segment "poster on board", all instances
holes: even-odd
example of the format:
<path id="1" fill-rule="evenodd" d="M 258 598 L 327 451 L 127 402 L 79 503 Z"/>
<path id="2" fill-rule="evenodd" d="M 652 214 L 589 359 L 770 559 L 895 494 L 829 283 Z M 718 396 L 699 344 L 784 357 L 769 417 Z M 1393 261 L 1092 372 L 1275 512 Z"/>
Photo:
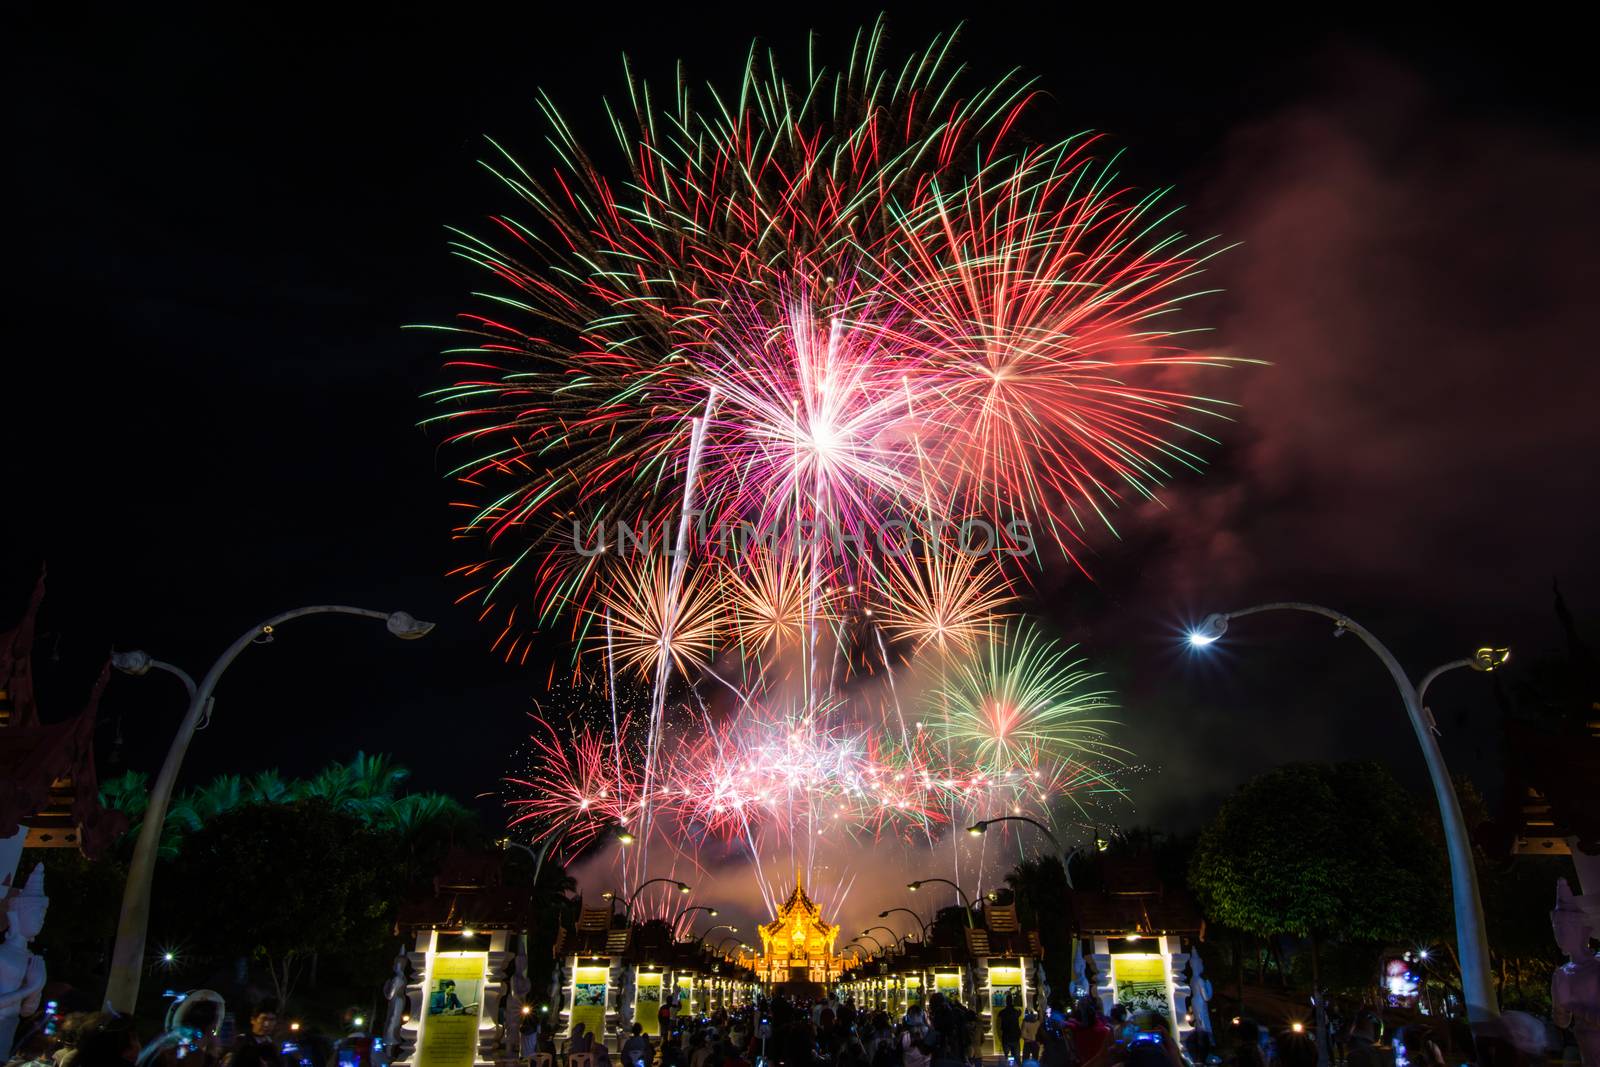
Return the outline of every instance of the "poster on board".
<path id="1" fill-rule="evenodd" d="M 573 1002 L 569 1018 L 574 1030 L 579 1023 L 584 1024 L 587 1031 L 600 1039 L 604 1037 L 607 1000 L 609 966 L 579 966 L 575 968 Z"/>
<path id="2" fill-rule="evenodd" d="M 417 1067 L 471 1067 L 476 1058 L 487 953 L 438 953 L 434 957 L 428 972 L 428 981 L 415 1060 Z"/>

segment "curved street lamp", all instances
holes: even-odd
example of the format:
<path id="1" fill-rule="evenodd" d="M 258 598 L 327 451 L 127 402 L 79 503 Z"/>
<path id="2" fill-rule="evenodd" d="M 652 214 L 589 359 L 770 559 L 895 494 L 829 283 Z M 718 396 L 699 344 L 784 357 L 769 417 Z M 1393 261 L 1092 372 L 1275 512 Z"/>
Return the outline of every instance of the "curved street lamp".
<path id="1" fill-rule="evenodd" d="M 690 906 L 682 910 L 671 920 L 670 929 L 677 930 L 684 917 L 698 911 L 706 911 L 710 917 L 717 917 L 719 913 L 715 907 L 705 906 Z"/>
<path id="2" fill-rule="evenodd" d="M 1070 866 L 1071 860 L 1080 850 L 1076 847 L 1069 850 L 1064 848 L 1050 827 L 1039 821 L 1027 816 L 1019 815 L 1006 815 L 978 821 L 967 829 L 968 834 L 974 836 L 982 836 L 992 824 L 1010 821 L 1014 821 L 1026 823 L 1040 830 L 1048 839 L 1060 857 L 1063 867 L 1067 888 L 1074 889 Z"/>
<path id="3" fill-rule="evenodd" d="M 965 907 L 966 920 L 969 928 L 973 927 L 972 912 L 973 906 L 969 897 L 955 882 L 941 878 L 925 878 L 907 883 L 906 887 L 909 891 L 916 892 L 924 885 L 938 883 L 949 885 L 955 890 Z"/>
<path id="4" fill-rule="evenodd" d="M 857 943 L 864 939 L 872 941 L 876 949 L 877 953 L 885 953 L 885 946 L 874 937 L 869 934 L 864 933 L 852 939 L 850 943 Z"/>
<path id="5" fill-rule="evenodd" d="M 150 792 L 140 831 L 130 860 L 110 968 L 105 1003 L 114 1010 L 127 1015 L 134 1010 L 141 980 L 155 866 L 163 825 L 183 760 L 196 730 L 209 718 L 213 695 L 223 673 L 249 645 L 272 643 L 278 626 L 298 618 L 320 614 L 341 614 L 383 620 L 390 633 L 403 640 L 413 640 L 429 634 L 435 624 L 421 621 L 404 611 L 385 612 L 340 605 L 313 605 L 280 613 L 247 630 L 217 658 L 198 685 L 181 669 L 138 651 L 113 654 L 112 662 L 121 672 L 140 677 L 157 668 L 179 678 L 189 695 L 188 708 Z"/>
<path id="6" fill-rule="evenodd" d="M 911 916 L 916 922 L 921 931 L 921 938 L 925 944 L 928 939 L 928 935 L 931 922 L 924 922 L 919 914 L 911 909 L 902 907 L 897 907 L 884 910 L 877 915 L 881 919 L 887 919 L 892 913 L 902 912 Z M 904 936 L 909 938 L 909 933 Z"/>
<path id="7" fill-rule="evenodd" d="M 1416 686 L 1394 655 L 1372 633 L 1340 612 L 1315 604 L 1300 602 L 1271 602 L 1236 611 L 1210 614 L 1187 637 L 1192 648 L 1210 647 L 1226 633 L 1231 619 L 1272 611 L 1293 611 L 1317 615 L 1335 622 L 1335 636 L 1353 632 L 1384 664 L 1396 685 L 1423 755 L 1441 816 L 1452 882 L 1454 920 L 1469 1024 L 1476 1028 L 1500 1018 L 1490 968 L 1490 957 L 1482 904 L 1474 865 L 1471 841 L 1458 799 L 1436 737 L 1438 732 L 1433 716 L 1423 703 L 1428 686 L 1445 672 L 1464 667 L 1487 673 L 1505 664 L 1510 651 L 1503 648 L 1481 648 L 1471 657 L 1451 661 L 1428 672 Z"/>
<path id="8" fill-rule="evenodd" d="M 880 926 L 867 927 L 863 932 L 861 936 L 867 936 L 876 930 L 880 930 L 890 934 L 889 948 L 891 949 L 899 944 L 900 938 L 893 930 L 885 926 Z"/>
<path id="9" fill-rule="evenodd" d="M 626 920 L 630 915 L 632 905 L 645 887 L 658 883 L 669 883 L 675 885 L 681 894 L 688 894 L 693 889 L 689 885 L 676 879 L 662 876 L 649 879 L 637 886 L 633 893 L 626 897 L 622 905 L 622 913 Z M 602 898 L 615 902 L 616 896 L 615 892 L 608 891 L 602 894 Z"/>

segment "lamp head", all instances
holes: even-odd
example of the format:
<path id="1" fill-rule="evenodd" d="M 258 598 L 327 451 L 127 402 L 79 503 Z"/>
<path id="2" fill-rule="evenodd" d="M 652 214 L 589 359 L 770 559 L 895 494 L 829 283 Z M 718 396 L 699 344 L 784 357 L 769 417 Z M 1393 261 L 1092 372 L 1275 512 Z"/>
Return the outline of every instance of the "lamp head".
<path id="1" fill-rule="evenodd" d="M 406 611 L 396 611 L 387 616 L 386 627 L 391 633 L 402 640 L 414 640 L 426 636 L 434 627 L 434 623 L 419 620 Z"/>
<path id="2" fill-rule="evenodd" d="M 613 891 L 608 890 L 601 893 L 601 898 L 608 901 L 614 900 L 616 895 Z"/>
<path id="3" fill-rule="evenodd" d="M 920 888 L 922 883 L 919 881 L 908 882 L 906 888 L 910 891 L 915 892 Z"/>
<path id="4" fill-rule="evenodd" d="M 708 914 L 712 917 L 717 917 L 719 914 L 718 910 L 715 908 L 708 909 Z"/>
<path id="5" fill-rule="evenodd" d="M 149 654 L 141 650 L 113 653 L 111 657 L 111 664 L 121 672 L 134 676 L 143 676 L 150 670 L 153 660 Z"/>
<path id="6" fill-rule="evenodd" d="M 615 839 L 624 846 L 633 844 L 636 839 L 635 835 L 622 826 L 618 826 L 614 832 Z"/>
<path id="7" fill-rule="evenodd" d="M 1189 631 L 1188 640 L 1191 647 L 1202 648 L 1213 644 L 1225 634 L 1228 626 L 1228 615 L 1221 613 L 1211 613 L 1200 624 Z"/>
<path id="8" fill-rule="evenodd" d="M 679 882 L 677 885 L 678 891 L 682 894 L 687 894 L 691 892 L 691 887 L 685 883 Z"/>
<path id="9" fill-rule="evenodd" d="M 1510 648 L 1483 647 L 1475 651 L 1472 660 L 1472 668 L 1481 672 L 1491 672 L 1501 667 L 1509 660 Z"/>
<path id="10" fill-rule="evenodd" d="M 981 821 L 968 827 L 966 832 L 973 837 L 981 836 L 986 832 L 988 825 L 988 821 Z"/>

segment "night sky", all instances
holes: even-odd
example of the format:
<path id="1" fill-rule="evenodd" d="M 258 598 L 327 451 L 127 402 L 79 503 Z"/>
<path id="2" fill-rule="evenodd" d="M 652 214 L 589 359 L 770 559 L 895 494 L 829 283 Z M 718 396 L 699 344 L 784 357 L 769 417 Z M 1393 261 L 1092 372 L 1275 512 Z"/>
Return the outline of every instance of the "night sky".
<path id="1" fill-rule="evenodd" d="M 358 750 L 394 752 L 427 788 L 480 794 L 510 769 L 546 667 L 506 667 L 444 571 L 456 563 L 437 437 L 416 427 L 431 409 L 418 395 L 445 382 L 435 336 L 401 326 L 449 321 L 483 279 L 445 251 L 446 231 L 519 206 L 475 164 L 487 133 L 530 161 L 543 159 L 533 92 L 547 87 L 588 141 L 606 136 L 599 97 L 621 91 L 620 54 L 663 83 L 680 56 L 695 80 L 732 81 L 753 35 L 800 64 L 807 29 L 838 51 L 868 11 L 757 3 L 738 16 L 575 4 L 372 9 L 228 8 L 187 20 L 146 5 L 94 13 L 67 5 L 24 6 L 8 15 L 11 312 L 3 386 L 6 480 L 0 619 L 13 619 L 41 562 L 50 573 L 39 669 L 53 716 L 70 712 L 107 648 L 142 648 L 196 672 L 256 619 L 308 602 L 403 608 L 440 624 L 428 641 L 400 645 L 376 625 L 338 618 L 301 622 L 238 661 L 220 690 L 215 723 L 192 747 L 185 779 L 275 767 L 303 773 Z M 1024 134 L 1050 137 L 1097 127 L 1126 149 L 1125 174 L 1142 185 L 1176 184 L 1190 230 L 1240 242 L 1207 280 L 1227 291 L 1206 305 L 1218 350 L 1272 362 L 1206 385 L 1242 405 L 1208 471 L 1117 517 L 1122 539 L 1095 535 L 1088 580 L 1064 567 L 1039 583 L 1053 626 L 1109 671 L 1124 700 L 1125 742 L 1161 770 L 1140 783 L 1128 821 L 1190 827 L 1243 777 L 1292 758 L 1383 757 L 1411 783 L 1422 774 L 1397 698 L 1372 656 L 1313 619 L 1238 622 L 1226 648 L 1200 662 L 1177 644 L 1183 622 L 1263 598 L 1318 599 L 1348 612 L 1388 639 L 1416 673 L 1491 641 L 1530 658 L 1559 647 L 1550 583 L 1558 578 L 1580 619 L 1599 618 L 1595 316 L 1600 161 L 1587 41 L 1550 25 L 1350 26 L 1213 21 L 1208 7 L 1167 22 L 1143 10 L 972 6 L 961 52 L 980 81 L 1019 65 L 1048 93 Z M 182 707 L 171 679 L 117 677 L 103 700 L 105 769 L 155 768 Z M 1462 674 L 1434 691 L 1449 759 L 1496 786 L 1490 683 Z M 889 10 L 891 46 L 904 52 L 963 15 L 914 4 Z"/>

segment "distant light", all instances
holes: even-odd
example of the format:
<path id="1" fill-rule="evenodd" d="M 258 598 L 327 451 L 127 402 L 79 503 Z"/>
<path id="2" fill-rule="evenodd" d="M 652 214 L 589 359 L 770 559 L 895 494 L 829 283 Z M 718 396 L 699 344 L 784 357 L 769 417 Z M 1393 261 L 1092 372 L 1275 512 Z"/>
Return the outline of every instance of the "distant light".
<path id="1" fill-rule="evenodd" d="M 475 935 L 475 930 L 468 928 L 461 930 L 461 936 L 464 938 L 473 938 Z"/>
<path id="2" fill-rule="evenodd" d="M 163 961 L 167 963 L 171 963 L 175 961 L 175 955 L 172 951 L 163 952 Z"/>
<path id="3" fill-rule="evenodd" d="M 353 1026 L 360 1028 L 365 1025 L 365 1021 L 364 1017 L 360 1015 L 356 1015 L 352 1020 Z"/>
<path id="4" fill-rule="evenodd" d="M 520 1010 L 520 1013 L 524 1016 L 530 1015 L 532 1010 L 530 1005 L 523 1005 Z"/>
<path id="5" fill-rule="evenodd" d="M 1142 936 L 1139 932 L 1134 932 L 1127 935 L 1125 939 L 1130 942 L 1136 942 L 1140 940 Z"/>
<path id="6" fill-rule="evenodd" d="M 1429 958 L 1429 954 L 1428 950 L 1424 949 L 1418 952 L 1419 959 L 1426 960 Z"/>
<path id="7" fill-rule="evenodd" d="M 1305 1028 L 1304 1023 L 1299 1021 L 1295 1021 L 1291 1023 L 1291 1030 L 1295 1033 L 1303 1033 Z"/>
<path id="8" fill-rule="evenodd" d="M 290 1023 L 290 1031 L 298 1031 L 301 1024 L 297 1021 Z"/>

